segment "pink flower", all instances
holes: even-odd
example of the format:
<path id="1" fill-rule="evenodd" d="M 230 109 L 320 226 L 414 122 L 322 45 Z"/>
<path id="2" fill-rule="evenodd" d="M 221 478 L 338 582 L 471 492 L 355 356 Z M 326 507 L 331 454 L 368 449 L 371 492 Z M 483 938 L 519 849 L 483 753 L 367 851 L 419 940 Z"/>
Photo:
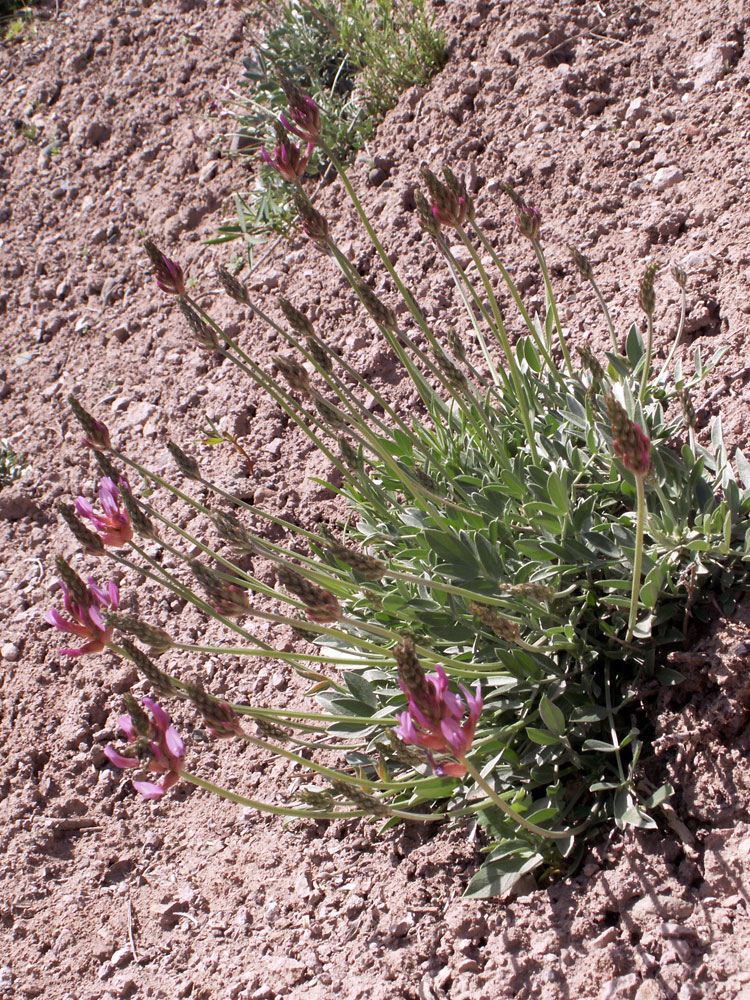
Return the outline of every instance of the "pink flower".
<path id="1" fill-rule="evenodd" d="M 178 263 L 170 259 L 158 249 L 152 241 L 146 240 L 143 245 L 154 267 L 156 283 L 162 291 L 179 296 L 184 296 L 186 291 L 183 271 Z"/>
<path id="2" fill-rule="evenodd" d="M 185 754 L 184 744 L 165 711 L 150 698 L 142 698 L 142 705 L 152 714 L 144 730 L 140 732 L 130 715 L 121 716 L 117 724 L 136 751 L 136 757 L 124 756 L 109 744 L 103 751 L 113 766 L 121 769 L 138 768 L 164 775 L 159 783 L 133 780 L 133 787 L 144 799 L 155 799 L 160 797 L 179 780 Z"/>
<path id="3" fill-rule="evenodd" d="M 117 608 L 119 604 L 119 592 L 115 582 L 108 582 L 106 591 L 97 586 L 93 578 L 89 576 L 86 600 L 78 604 L 64 583 L 60 581 L 64 606 L 71 619 L 66 619 L 54 608 L 50 609 L 45 616 L 45 620 L 60 631 L 75 635 L 87 641 L 79 648 L 72 648 L 60 650 L 61 655 L 78 656 L 102 651 L 108 644 L 111 639 L 113 628 L 107 626 L 99 610 L 110 607 Z"/>
<path id="4" fill-rule="evenodd" d="M 261 147 L 261 155 L 266 164 L 274 168 L 285 181 L 293 182 L 300 178 L 304 173 L 313 150 L 313 144 L 308 142 L 304 154 L 301 146 L 297 146 L 285 139 L 276 146 L 271 157 L 264 146 Z"/>
<path id="5" fill-rule="evenodd" d="M 295 87 L 293 91 L 287 90 L 287 98 L 289 102 L 289 113 L 293 121 L 291 122 L 282 112 L 279 117 L 282 124 L 287 130 L 305 141 L 314 144 L 320 136 L 321 131 L 320 114 L 314 101 L 308 96 L 301 93 Z"/>
<path id="6" fill-rule="evenodd" d="M 399 725 L 394 731 L 405 743 L 422 747 L 428 751 L 428 758 L 437 773 L 461 778 L 465 772 L 465 766 L 459 762 L 469 752 L 483 704 L 478 682 L 474 694 L 462 684 L 462 697 L 448 690 L 448 679 L 443 667 L 437 664 L 436 673 L 427 675 L 425 688 L 411 690 L 400 680 L 400 685 L 409 698 L 408 710 L 399 716 Z M 457 759 L 452 762 L 435 763 L 433 756 L 435 752 Z M 468 707 L 469 714 L 465 722 L 461 722 Z"/>
<path id="7" fill-rule="evenodd" d="M 119 491 L 113 480 L 108 477 L 103 477 L 100 484 L 99 499 L 104 514 L 98 514 L 89 501 L 82 497 L 78 497 L 75 502 L 75 509 L 79 516 L 84 517 L 90 520 L 99 534 L 104 545 L 109 545 L 118 548 L 122 547 L 133 538 L 133 533 L 128 514 L 119 507 Z M 128 485 L 121 479 L 121 488 L 126 489 Z"/>

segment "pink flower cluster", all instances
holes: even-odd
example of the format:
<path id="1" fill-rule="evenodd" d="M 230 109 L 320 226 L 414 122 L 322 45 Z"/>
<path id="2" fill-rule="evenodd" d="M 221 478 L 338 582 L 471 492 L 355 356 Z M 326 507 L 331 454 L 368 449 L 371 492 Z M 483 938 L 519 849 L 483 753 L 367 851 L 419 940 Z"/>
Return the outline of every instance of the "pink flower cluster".
<path id="1" fill-rule="evenodd" d="M 66 619 L 54 608 L 50 609 L 45 616 L 46 621 L 62 632 L 75 635 L 87 641 L 79 648 L 62 649 L 60 654 L 70 656 L 78 656 L 102 651 L 111 640 L 113 629 L 107 626 L 100 612 L 104 608 L 117 608 L 119 604 L 119 592 L 115 582 L 109 582 L 105 591 L 97 586 L 93 578 L 89 576 L 86 600 L 77 603 L 64 583 L 60 581 L 63 598 L 64 607 L 71 619 Z"/>
<path id="2" fill-rule="evenodd" d="M 102 477 L 98 496 L 104 514 L 97 513 L 90 502 L 83 497 L 78 497 L 75 502 L 75 509 L 79 516 L 84 517 L 90 520 L 99 534 L 104 545 L 108 545 L 118 548 L 122 547 L 133 538 L 133 533 L 128 514 L 119 507 L 119 488 L 110 477 Z M 125 481 L 121 480 L 120 489 L 128 489 Z"/>
<path id="3" fill-rule="evenodd" d="M 400 685 L 409 699 L 408 710 L 400 714 L 395 732 L 406 744 L 424 747 L 436 773 L 461 778 L 467 771 L 460 761 L 468 752 L 473 741 L 476 725 L 483 707 L 483 703 L 478 682 L 474 694 L 462 684 L 463 698 L 448 690 L 448 678 L 443 667 L 438 664 L 435 673 L 426 675 L 426 687 L 420 692 L 410 691 L 401 680 Z M 433 757 L 435 752 L 457 758 L 452 762 L 436 763 Z M 468 719 L 461 723 L 467 707 L 469 711 Z"/>
<path id="4" fill-rule="evenodd" d="M 138 732 L 132 717 L 126 714 L 118 719 L 119 728 L 124 732 L 129 743 L 135 745 L 136 751 L 149 758 L 145 764 L 140 757 L 128 757 L 121 754 L 110 745 L 105 747 L 104 752 L 110 762 L 116 767 L 122 769 L 139 768 L 164 775 L 160 783 L 132 780 L 133 787 L 145 799 L 158 799 L 179 780 L 185 754 L 184 744 L 165 711 L 150 698 L 142 698 L 142 705 L 152 714 L 147 733 Z"/>

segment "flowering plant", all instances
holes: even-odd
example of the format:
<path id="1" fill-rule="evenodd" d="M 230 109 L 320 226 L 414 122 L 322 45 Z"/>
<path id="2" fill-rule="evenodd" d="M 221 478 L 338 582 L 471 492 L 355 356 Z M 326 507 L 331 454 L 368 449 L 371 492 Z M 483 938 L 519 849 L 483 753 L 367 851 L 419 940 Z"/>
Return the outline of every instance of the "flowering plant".
<path id="1" fill-rule="evenodd" d="M 580 843 L 602 822 L 651 827 L 671 816 L 658 808 L 673 790 L 650 785 L 641 765 L 638 689 L 643 678 L 679 679 L 665 668 L 667 651 L 684 640 L 688 620 L 705 621 L 712 601 L 730 610 L 750 568 L 750 464 L 739 450 L 732 468 L 717 421 L 707 442 L 699 443 L 688 395 L 714 365 L 695 351 L 689 375 L 671 351 L 659 373 L 653 371 L 654 268 L 649 267 L 638 294 L 647 319 L 647 340 L 634 324 L 621 344 L 604 306 L 612 348 L 600 361 L 587 346 L 576 368 L 562 326 L 542 245 L 540 213 L 511 191 L 520 230 L 533 249 L 547 294 L 546 316 L 531 316 L 493 245 L 477 225 L 473 198 L 452 171 L 422 173 L 427 190 L 415 197 L 420 226 L 442 256 L 467 311 L 463 333 L 435 330 L 391 262 L 346 173 L 322 138 L 313 104 L 293 91 L 287 127 L 329 157 L 401 301 L 400 311 L 378 297 L 338 246 L 325 217 L 308 199 L 295 167 L 294 184 L 302 231 L 314 242 L 324 266 L 338 269 L 358 296 L 362 311 L 414 384 L 421 405 L 402 413 L 348 359 L 337 354 L 294 303 L 279 301 L 279 320 L 266 313 L 237 278 L 219 268 L 222 289 L 283 338 L 291 353 L 277 354 L 269 372 L 185 292 L 182 270 L 149 244 L 158 285 L 175 296 L 195 343 L 235 363 L 324 454 L 359 521 L 339 534 L 307 529 L 225 492 L 173 441 L 168 448 L 186 484 L 178 488 L 113 445 L 105 426 L 72 401 L 103 473 L 104 523 L 84 501 L 76 509 L 99 529 L 99 555 L 120 514 L 112 492 L 126 468 L 149 483 L 148 497 L 118 488 L 129 524 L 116 534 L 129 551 L 106 553 L 115 563 L 149 578 L 197 608 L 235 636 L 234 644 L 183 644 L 161 628 L 114 610 L 102 619 L 102 591 L 63 592 L 72 623 L 51 611 L 48 621 L 91 640 L 78 653 L 110 648 L 131 660 L 159 696 L 189 701 L 216 735 L 242 740 L 306 768 L 315 782 L 289 795 L 287 804 L 254 801 L 182 769 L 184 747 L 150 701 L 151 720 L 138 725 L 132 710 L 121 728 L 163 778 L 158 795 L 179 777 L 231 799 L 286 816 L 382 816 L 385 822 L 477 819 L 488 832 L 490 856 L 468 889 L 473 896 L 507 892 L 522 874 L 580 856 Z M 315 682 L 320 713 L 222 701 L 179 675 L 184 650 L 286 660 Z M 220 541 L 212 545 L 167 514 L 160 498 L 169 494 L 209 519 Z M 247 624 L 252 619 L 292 625 L 308 646 L 292 651 L 271 649 Z M 517 309 L 522 333 L 513 337 L 484 262 L 490 258 Z M 445 230 L 465 246 L 481 285 L 477 291 L 454 252 Z M 246 557 L 274 564 L 277 589 L 259 577 Z M 66 519 L 88 552 L 97 545 L 68 508 Z M 589 262 L 576 250 L 574 261 L 601 300 Z M 320 762 L 315 751 L 340 747 L 339 767 Z M 169 553 L 177 569 L 166 568 L 142 539 Z M 283 174 L 295 158 L 278 150 L 270 159 Z M 108 751 L 115 766 L 133 768 L 135 759 Z"/>

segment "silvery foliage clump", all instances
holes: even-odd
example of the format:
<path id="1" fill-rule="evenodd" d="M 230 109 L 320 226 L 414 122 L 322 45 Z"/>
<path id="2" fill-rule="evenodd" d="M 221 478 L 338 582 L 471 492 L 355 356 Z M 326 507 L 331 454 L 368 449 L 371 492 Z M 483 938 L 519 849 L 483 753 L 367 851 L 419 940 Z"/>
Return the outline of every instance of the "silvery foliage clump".
<path id="1" fill-rule="evenodd" d="M 530 315 L 505 266 L 476 223 L 474 204 L 462 181 L 446 168 L 443 181 L 425 167 L 415 202 L 425 241 L 433 241 L 467 310 L 463 331 L 429 321 L 393 265 L 334 152 L 324 147 L 402 304 L 379 298 L 334 241 L 326 218 L 308 199 L 299 176 L 289 176 L 300 227 L 322 254 L 320 266 L 344 274 L 362 305 L 357 322 L 377 336 L 418 392 L 420 405 L 401 411 L 328 342 L 322 317 L 315 325 L 292 301 L 255 302 L 238 278 L 219 268 L 220 283 L 254 322 L 248 345 L 263 322 L 284 338 L 285 351 L 270 359 L 232 339 L 188 293 L 180 266 L 148 244 L 160 288 L 175 296 L 194 343 L 245 371 L 324 454 L 331 466 L 329 489 L 346 499 L 354 515 L 338 530 L 307 529 L 227 493 L 205 477 L 185 441 L 168 445 L 181 478 L 175 485 L 117 449 L 103 425 L 74 403 L 108 483 L 117 484 L 135 537 L 109 557 L 156 582 L 215 620 L 203 644 L 179 642 L 179 622 L 144 623 L 97 599 L 95 624 L 85 614 L 94 600 L 69 565 L 62 566 L 69 611 L 95 644 L 133 661 L 158 697 L 191 702 L 215 736 L 243 740 L 305 768 L 309 778 L 265 801 L 247 799 L 242 784 L 225 790 L 181 767 L 200 752 L 173 739 L 170 753 L 162 749 L 170 720 L 148 699 L 151 720 L 131 697 L 122 726 L 138 757 L 109 752 L 117 767 L 141 764 L 166 776 L 151 796 L 184 779 L 233 800 L 289 816 L 377 818 L 383 830 L 399 822 L 477 822 L 486 830 L 487 857 L 467 890 L 473 896 L 505 894 L 528 871 L 547 877 L 579 859 L 585 839 L 604 824 L 652 828 L 674 819 L 669 784 L 656 785 L 645 767 L 639 689 L 647 679 L 680 683 L 665 658 L 699 627 L 733 608 L 750 568 L 750 464 L 738 448 L 730 463 L 717 417 L 705 442 L 698 440 L 691 394 L 722 357 L 674 360 L 684 321 L 685 273 L 673 271 L 683 295 L 683 318 L 665 363 L 654 359 L 655 265 L 648 268 L 637 292 L 645 329 L 634 324 L 620 341 L 586 258 L 576 249 L 573 261 L 603 307 L 612 349 L 598 357 L 587 348 L 573 354 L 562 327 L 542 246 L 540 215 L 509 188 L 519 231 L 537 262 L 546 292 L 546 315 Z M 313 683 L 307 710 L 225 702 L 180 673 L 187 650 L 287 661 Z M 289 164 L 305 164 L 288 135 L 321 145 L 319 110 L 287 81 L 289 108 L 273 159 L 289 174 Z M 253 619 L 293 626 L 301 643 L 295 651 L 276 650 L 252 633 Z M 200 515 L 205 533 L 195 534 L 164 513 L 162 498 L 176 496 Z M 88 552 L 98 549 L 67 508 L 66 518 Z M 458 239 L 474 262 L 471 278 L 450 247 Z M 255 567 L 273 562 L 277 587 L 261 582 Z M 513 306 L 505 310 L 494 290 L 498 278 Z M 173 557 L 167 570 L 158 552 Z"/>

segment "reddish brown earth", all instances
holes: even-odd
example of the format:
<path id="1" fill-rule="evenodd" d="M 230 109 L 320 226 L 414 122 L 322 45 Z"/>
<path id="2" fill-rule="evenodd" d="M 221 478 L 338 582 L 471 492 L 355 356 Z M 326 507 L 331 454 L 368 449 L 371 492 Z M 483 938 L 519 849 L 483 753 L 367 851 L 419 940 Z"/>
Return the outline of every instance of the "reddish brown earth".
<path id="1" fill-rule="evenodd" d="M 196 453 L 219 481 L 273 511 L 295 512 L 304 523 L 333 516 L 336 505 L 307 478 L 327 471 L 271 404 L 225 365 L 213 367 L 189 344 L 182 319 L 154 286 L 139 241 L 146 232 L 179 260 L 221 317 L 264 365 L 276 343 L 247 313 L 218 296 L 212 267 L 236 249 L 203 247 L 224 217 L 226 195 L 248 181 L 248 167 L 227 156 L 228 113 L 208 118 L 236 85 L 236 60 L 247 51 L 240 10 L 221 0 L 62 2 L 41 4 L 34 37 L 0 50 L 1 435 L 30 462 L 19 482 L 0 491 L 2 658 L 0 718 L 0 997 L 86 1000 L 118 998 L 460 1000 L 748 999 L 750 995 L 749 602 L 702 637 L 679 666 L 689 680 L 677 690 L 646 692 L 656 738 L 654 766 L 674 782 L 683 835 L 614 833 L 597 843 L 575 877 L 511 901 L 462 902 L 461 894 L 480 860 L 481 837 L 470 830 L 403 828 L 378 839 L 373 826 L 284 824 L 182 788 L 149 805 L 103 759 L 132 674 L 108 654 L 71 661 L 56 654 L 62 638 L 42 622 L 44 610 L 56 601 L 55 552 L 74 557 L 76 546 L 53 512 L 55 501 L 93 492 L 97 473 L 71 422 L 65 398 L 72 389 L 108 425 L 120 446 L 158 471 L 170 468 L 163 444 L 169 436 Z M 590 257 L 621 334 L 639 315 L 634 290 L 648 260 L 683 264 L 691 279 L 684 363 L 694 347 L 731 349 L 697 401 L 702 432 L 721 407 L 729 443 L 747 445 L 749 433 L 750 187 L 748 8 L 740 2 L 434 2 L 450 40 L 451 61 L 426 92 L 407 92 L 379 130 L 371 156 L 353 174 L 389 250 L 432 317 L 461 323 L 450 285 L 416 223 L 410 197 L 420 161 L 466 172 L 479 212 L 532 305 L 541 306 L 541 284 L 515 232 L 499 183 L 511 179 L 538 208 L 565 322 L 574 337 L 604 347 L 604 325 L 569 262 L 566 245 L 576 241 Z M 411 396 L 332 268 L 301 241 L 276 248 L 248 280 L 272 313 L 278 291 L 315 314 L 331 342 L 405 408 Z M 193 769 L 251 794 L 282 800 L 296 779 L 288 766 L 232 744 L 205 745 L 192 738 L 195 719 L 176 709 Z M 171 665 L 235 699 L 280 706 L 300 696 L 305 685 L 283 664 L 192 658 Z M 184 635 L 198 636 L 202 624 L 128 574 L 119 574 L 125 607 Z M 388 287 L 334 184 L 320 198 L 337 238 L 388 299 Z M 237 432 L 258 461 L 250 477 L 231 452 L 196 447 L 205 413 Z M 661 355 L 675 332 L 679 295 L 665 268 L 657 284 Z"/>

